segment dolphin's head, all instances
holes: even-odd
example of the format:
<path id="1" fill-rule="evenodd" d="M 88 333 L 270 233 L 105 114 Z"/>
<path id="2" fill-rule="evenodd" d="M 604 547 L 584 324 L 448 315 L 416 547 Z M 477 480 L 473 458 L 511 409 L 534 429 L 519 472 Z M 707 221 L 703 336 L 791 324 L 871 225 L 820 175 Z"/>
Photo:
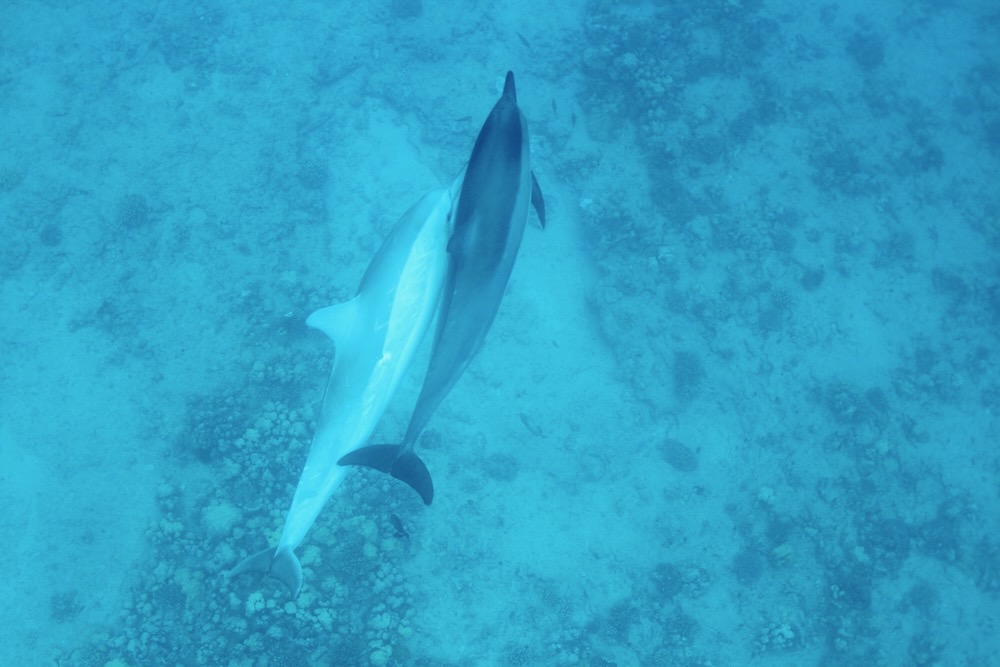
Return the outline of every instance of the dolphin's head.
<path id="1" fill-rule="evenodd" d="M 517 103 L 514 76 L 513 71 L 507 71 L 502 97 L 502 98 L 506 99 L 515 104 Z"/>

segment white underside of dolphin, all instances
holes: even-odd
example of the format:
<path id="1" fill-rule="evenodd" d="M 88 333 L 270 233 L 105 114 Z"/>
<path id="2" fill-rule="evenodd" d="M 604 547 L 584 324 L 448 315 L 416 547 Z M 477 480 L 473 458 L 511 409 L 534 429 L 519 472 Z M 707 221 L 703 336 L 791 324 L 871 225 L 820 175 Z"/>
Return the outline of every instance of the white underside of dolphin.
<path id="1" fill-rule="evenodd" d="M 318 425 L 277 546 L 249 556 L 229 573 L 264 572 L 286 583 L 294 598 L 302 584 L 302 568 L 294 553 L 349 469 L 336 463 L 346 454 L 366 444 L 387 407 L 437 311 L 448 270 L 447 244 L 452 232 L 452 210 L 462 179 L 461 174 L 451 189 L 429 193 L 400 219 L 369 265 L 356 296 L 348 302 L 318 310 L 308 317 L 307 324 L 326 333 L 335 343 L 334 363 L 324 396 Z"/>

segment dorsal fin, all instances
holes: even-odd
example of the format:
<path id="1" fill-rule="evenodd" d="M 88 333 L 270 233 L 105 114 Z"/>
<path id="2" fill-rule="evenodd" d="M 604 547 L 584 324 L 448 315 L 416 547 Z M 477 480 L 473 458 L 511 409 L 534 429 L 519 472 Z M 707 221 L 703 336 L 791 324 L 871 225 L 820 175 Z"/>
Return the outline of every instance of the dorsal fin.
<path id="1" fill-rule="evenodd" d="M 340 344 L 351 335 L 360 303 L 360 296 L 355 296 L 354 298 L 344 303 L 319 309 L 312 313 L 306 320 L 307 325 L 323 332 L 336 344 Z"/>

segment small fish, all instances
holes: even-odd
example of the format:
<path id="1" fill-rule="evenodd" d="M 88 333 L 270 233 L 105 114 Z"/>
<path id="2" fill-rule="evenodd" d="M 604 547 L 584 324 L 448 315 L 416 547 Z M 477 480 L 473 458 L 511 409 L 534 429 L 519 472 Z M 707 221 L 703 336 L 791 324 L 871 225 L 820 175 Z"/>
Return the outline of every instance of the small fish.
<path id="1" fill-rule="evenodd" d="M 399 517 L 392 512 L 390 515 L 390 520 L 395 531 L 395 537 L 409 539 L 409 534 L 405 529 Z"/>
<path id="2" fill-rule="evenodd" d="M 531 434 L 537 437 L 545 437 L 541 428 L 524 413 L 520 413 L 520 418 L 523 424 Z"/>
<path id="3" fill-rule="evenodd" d="M 530 48 L 530 44 L 526 38 L 520 33 L 516 31 L 516 34 L 523 46 Z"/>

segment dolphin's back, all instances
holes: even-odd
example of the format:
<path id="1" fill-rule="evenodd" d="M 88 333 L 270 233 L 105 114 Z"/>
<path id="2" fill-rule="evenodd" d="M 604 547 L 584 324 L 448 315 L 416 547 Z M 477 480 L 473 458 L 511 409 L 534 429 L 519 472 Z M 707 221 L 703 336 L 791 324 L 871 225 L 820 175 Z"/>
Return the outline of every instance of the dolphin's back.
<path id="1" fill-rule="evenodd" d="M 503 94 L 494 107 L 476 140 L 456 207 L 453 234 L 448 246 L 452 267 L 444 292 L 434 349 L 420 396 L 405 441 L 415 440 L 440 402 L 447 395 L 481 347 L 499 309 L 524 232 L 531 184 L 527 122 L 517 105 L 513 74 L 508 72 Z"/>
<path id="2" fill-rule="evenodd" d="M 341 465 L 363 465 L 387 472 L 409 484 L 429 505 L 433 497 L 431 478 L 423 462 L 412 452 L 416 441 L 440 403 L 450 391 L 481 347 L 494 320 L 508 282 L 523 234 L 532 193 L 527 123 L 517 104 L 513 73 L 508 73 L 504 90 L 481 129 L 470 157 L 454 213 L 454 230 L 448 244 L 450 267 L 442 299 L 431 359 L 419 397 L 402 443 L 398 445 L 374 445 L 352 452 L 340 460 Z"/>
<path id="3" fill-rule="evenodd" d="M 515 253 L 520 240 L 516 226 L 511 224 L 517 199 L 516 194 L 522 186 L 522 169 L 526 160 L 526 129 L 523 117 L 515 104 L 501 98 L 476 141 L 456 207 L 454 232 L 449 243 L 449 250 L 457 270 L 468 272 L 471 267 L 461 265 L 472 258 L 483 274 L 494 272 L 501 259 L 507 254 L 513 241 Z"/>

